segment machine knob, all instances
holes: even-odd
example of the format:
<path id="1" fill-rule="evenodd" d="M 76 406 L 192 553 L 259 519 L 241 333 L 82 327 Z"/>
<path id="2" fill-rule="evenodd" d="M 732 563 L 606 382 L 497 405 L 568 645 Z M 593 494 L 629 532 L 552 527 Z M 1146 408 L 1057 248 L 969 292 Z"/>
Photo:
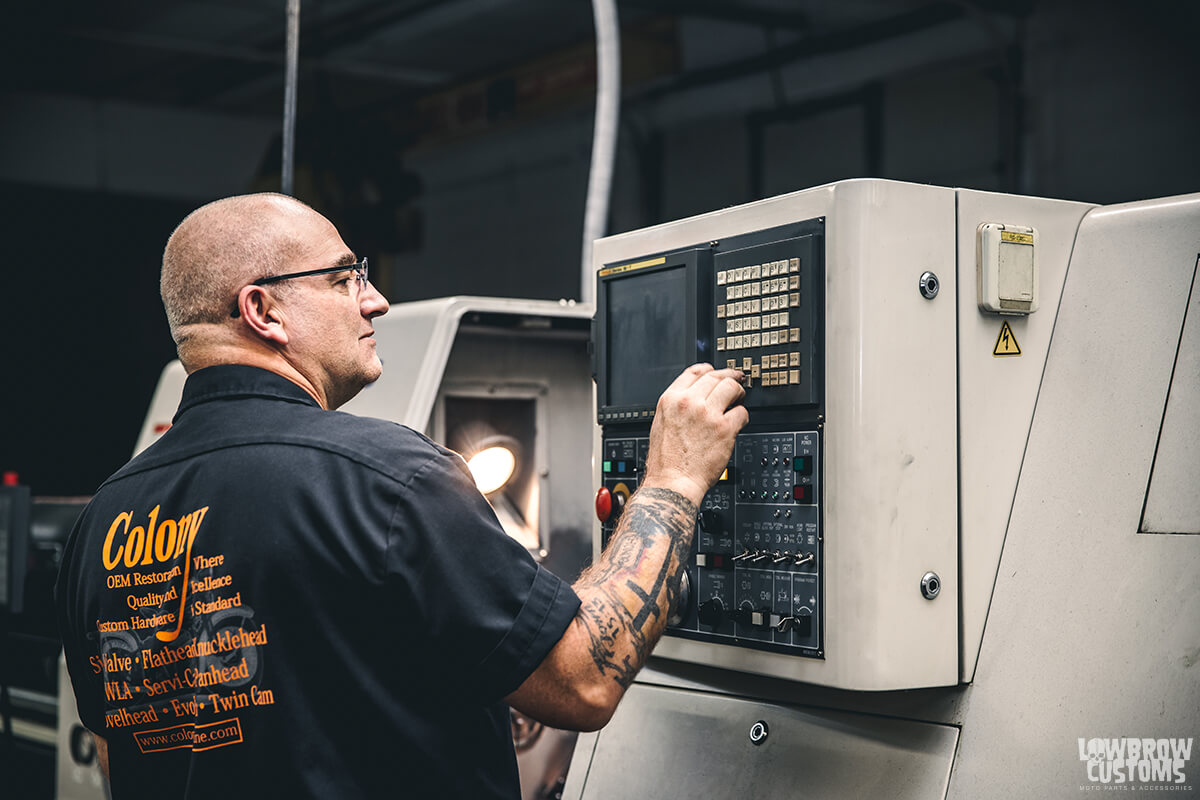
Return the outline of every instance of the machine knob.
<path id="1" fill-rule="evenodd" d="M 595 499 L 595 510 L 598 520 L 603 523 L 608 522 L 612 513 L 612 495 L 607 487 L 601 487 L 598 492 Z"/>
<path id="2" fill-rule="evenodd" d="M 719 597 L 714 597 L 700 604 L 698 608 L 698 616 L 700 623 L 710 627 L 716 628 L 724 621 L 725 615 L 725 606 Z"/>
<path id="3" fill-rule="evenodd" d="M 707 533 L 720 533 L 723 529 L 723 518 L 721 512 L 714 508 L 709 508 L 701 511 L 699 515 L 699 523 L 701 530 Z"/>
<path id="4" fill-rule="evenodd" d="M 682 623 L 690 602 L 690 582 L 687 571 L 683 571 L 681 578 L 679 595 L 676 601 L 672 615 L 667 619 L 667 624 L 671 626 L 677 626 Z"/>
<path id="5" fill-rule="evenodd" d="M 618 487 L 618 489 L 612 493 L 613 512 L 612 516 L 614 521 L 620 518 L 629 495 Z"/>

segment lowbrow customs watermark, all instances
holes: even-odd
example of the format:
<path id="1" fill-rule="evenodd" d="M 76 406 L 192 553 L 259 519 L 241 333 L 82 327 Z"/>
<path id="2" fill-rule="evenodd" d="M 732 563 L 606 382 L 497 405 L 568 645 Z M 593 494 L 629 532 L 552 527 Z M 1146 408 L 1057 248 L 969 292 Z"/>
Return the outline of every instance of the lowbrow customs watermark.
<path id="1" fill-rule="evenodd" d="M 1081 738 L 1077 739 L 1079 760 L 1085 762 L 1086 782 L 1079 785 L 1080 791 L 1193 791 L 1187 777 L 1188 763 L 1192 756 L 1193 738 L 1141 738 L 1123 737 L 1119 738 Z"/>

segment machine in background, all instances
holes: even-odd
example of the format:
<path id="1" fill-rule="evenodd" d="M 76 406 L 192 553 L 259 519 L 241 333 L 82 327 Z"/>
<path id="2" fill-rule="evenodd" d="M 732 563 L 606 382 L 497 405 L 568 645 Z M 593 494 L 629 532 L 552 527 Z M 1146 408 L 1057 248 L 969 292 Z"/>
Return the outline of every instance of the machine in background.
<path id="1" fill-rule="evenodd" d="M 656 396 L 679 371 L 696 360 L 740 368 L 750 377 L 745 402 L 751 416 L 725 473 L 704 500 L 687 566 L 687 591 L 653 657 L 605 730 L 579 737 L 564 797 L 740 798 L 746 796 L 941 798 L 1009 796 L 1055 797 L 1105 785 L 1097 740 L 1138 737 L 1189 745 L 1200 730 L 1200 685 L 1194 674 L 1200 606 L 1200 293 L 1194 292 L 1200 243 L 1200 194 L 1110 207 L 876 180 L 841 182 L 597 241 L 593 254 L 598 283 L 594 332 L 597 420 L 604 431 L 595 456 L 599 554 L 643 471 Z M 1190 755 L 1158 759 L 1126 781 L 1175 786 L 1194 797 L 1200 770 Z"/>
<path id="2" fill-rule="evenodd" d="M 470 463 L 478 485 L 492 504 L 505 529 L 549 569 L 572 581 L 590 561 L 590 462 L 593 438 L 587 330 L 593 309 L 575 303 L 470 297 L 456 297 L 394 305 L 388 314 L 373 321 L 384 373 L 340 410 L 402 423 L 458 450 Z M 548 728 L 514 713 L 513 724 L 523 800 L 542 800 L 560 791 L 576 734 Z M 76 746 L 82 731 L 63 662 L 59 687 L 59 800 L 86 800 L 103 797 L 87 747 Z M 178 361 L 165 367 L 134 453 L 141 451 L 169 429 L 187 377 Z"/>
<path id="3" fill-rule="evenodd" d="M 16 473 L 6 473 L 0 491 L 0 715 L 3 719 L 3 737 L 0 741 L 0 754 L 6 762 L 20 764 L 14 790 L 41 793 L 53 784 L 56 737 L 58 674 L 61 648 L 54 608 L 53 592 L 65 540 L 88 499 L 32 496 L 28 487 L 20 484 Z M 80 760 L 89 768 L 95 756 L 79 751 Z"/>

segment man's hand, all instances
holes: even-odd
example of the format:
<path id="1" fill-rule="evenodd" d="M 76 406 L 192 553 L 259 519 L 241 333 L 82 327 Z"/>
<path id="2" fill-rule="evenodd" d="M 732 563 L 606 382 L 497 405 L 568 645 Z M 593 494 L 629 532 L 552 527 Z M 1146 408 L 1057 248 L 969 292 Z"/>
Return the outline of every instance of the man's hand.
<path id="1" fill-rule="evenodd" d="M 708 364 L 696 364 L 684 371 L 665 391 L 660 398 L 651 432 L 645 475 L 640 483 L 641 487 L 670 489 L 684 496 L 697 506 L 725 468 L 733 449 L 737 434 L 748 421 L 748 411 L 739 404 L 746 392 L 741 384 L 743 373 L 730 369 L 716 370 Z"/>

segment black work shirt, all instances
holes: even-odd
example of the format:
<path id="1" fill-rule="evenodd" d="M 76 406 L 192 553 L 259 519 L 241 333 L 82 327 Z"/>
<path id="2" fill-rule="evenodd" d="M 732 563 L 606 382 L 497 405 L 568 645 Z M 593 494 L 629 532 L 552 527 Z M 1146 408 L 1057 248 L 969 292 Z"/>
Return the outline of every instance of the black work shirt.
<path id="1" fill-rule="evenodd" d="M 108 741 L 113 796 L 218 798 L 256 795 L 296 798 L 424 797 L 515 798 L 520 792 L 504 696 L 516 689 L 558 641 L 580 604 L 571 588 L 536 564 L 503 530 L 458 456 L 397 424 L 323 410 L 300 387 L 273 373 L 246 366 L 217 366 L 190 375 L 173 426 L 160 440 L 106 481 L 80 519 L 67 544 L 57 587 L 60 624 L 81 720 Z"/>

